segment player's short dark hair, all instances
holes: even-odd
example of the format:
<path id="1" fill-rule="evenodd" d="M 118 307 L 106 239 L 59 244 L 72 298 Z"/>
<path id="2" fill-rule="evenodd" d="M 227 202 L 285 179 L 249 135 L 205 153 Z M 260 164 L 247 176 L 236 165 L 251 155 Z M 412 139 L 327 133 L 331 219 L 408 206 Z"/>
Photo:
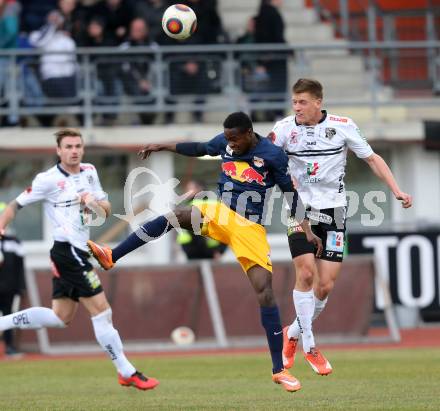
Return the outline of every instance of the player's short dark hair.
<path id="1" fill-rule="evenodd" d="M 236 128 L 243 132 L 244 131 L 251 129 L 252 131 L 253 127 L 252 122 L 250 118 L 246 113 L 242 112 L 234 112 L 227 116 L 227 117 L 224 121 L 223 126 L 225 129 L 229 129 Z"/>
<path id="2" fill-rule="evenodd" d="M 298 94 L 307 92 L 313 96 L 319 99 L 323 99 L 323 89 L 322 84 L 318 81 L 314 79 L 304 78 L 299 78 L 292 88 L 292 92 Z"/>
<path id="3" fill-rule="evenodd" d="M 61 141 L 62 141 L 64 137 L 81 137 L 82 139 L 82 135 L 80 131 L 74 128 L 64 128 L 62 129 L 61 129 L 55 133 L 54 134 L 56 138 L 57 146 L 60 147 Z"/>

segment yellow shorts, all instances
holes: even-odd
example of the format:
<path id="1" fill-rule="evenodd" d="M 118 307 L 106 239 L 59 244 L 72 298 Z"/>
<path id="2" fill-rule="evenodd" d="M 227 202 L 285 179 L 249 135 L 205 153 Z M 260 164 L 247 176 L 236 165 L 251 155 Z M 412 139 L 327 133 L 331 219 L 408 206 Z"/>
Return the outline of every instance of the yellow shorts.
<path id="1" fill-rule="evenodd" d="M 267 239 L 265 228 L 261 225 L 250 221 L 229 208 L 221 202 L 202 202 L 193 203 L 201 212 L 203 218 L 202 235 L 205 235 L 230 246 L 243 269 L 246 273 L 253 265 L 258 265 L 272 272 L 272 264 L 270 258 L 270 248 Z"/>

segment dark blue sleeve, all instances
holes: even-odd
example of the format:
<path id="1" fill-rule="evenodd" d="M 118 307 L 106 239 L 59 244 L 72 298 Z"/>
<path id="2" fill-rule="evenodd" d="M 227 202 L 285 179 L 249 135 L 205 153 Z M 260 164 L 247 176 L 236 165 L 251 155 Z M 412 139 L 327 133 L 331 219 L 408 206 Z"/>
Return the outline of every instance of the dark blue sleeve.
<path id="1" fill-rule="evenodd" d="M 217 156 L 221 154 L 227 144 L 226 138 L 225 138 L 223 133 L 218 135 L 212 139 L 207 143 L 207 151 L 208 155 L 213 156 Z"/>
<path id="2" fill-rule="evenodd" d="M 194 157 L 198 157 L 203 156 L 207 154 L 207 143 L 191 142 L 185 142 L 181 143 L 177 143 L 176 146 L 176 151 L 177 153 L 182 155 Z"/>
<path id="3" fill-rule="evenodd" d="M 295 218 L 300 223 L 305 219 L 305 208 L 300 197 L 299 196 L 297 191 L 294 187 L 290 174 L 288 172 L 288 158 L 284 151 L 277 146 L 277 153 L 276 153 L 271 163 L 272 172 L 276 183 L 281 189 L 290 208 L 290 216 Z"/>
<path id="4" fill-rule="evenodd" d="M 271 167 L 274 179 L 276 184 L 280 187 L 283 192 L 289 192 L 293 190 L 293 185 L 290 174 L 288 172 L 288 157 L 282 149 L 276 146 L 274 146 L 275 149 L 271 161 Z"/>

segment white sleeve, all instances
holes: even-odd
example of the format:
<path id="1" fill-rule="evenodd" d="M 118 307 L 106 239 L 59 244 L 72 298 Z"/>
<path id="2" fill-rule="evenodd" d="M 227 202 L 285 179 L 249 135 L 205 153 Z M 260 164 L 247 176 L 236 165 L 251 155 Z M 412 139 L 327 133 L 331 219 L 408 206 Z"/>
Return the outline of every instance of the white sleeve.
<path id="1" fill-rule="evenodd" d="M 94 168 L 93 171 L 93 177 L 92 188 L 93 192 L 92 193 L 96 200 L 100 201 L 107 200 L 108 200 L 108 196 L 106 192 L 104 192 L 99 179 L 96 168 Z"/>
<path id="2" fill-rule="evenodd" d="M 277 122 L 272 130 L 269 134 L 268 137 L 272 142 L 274 144 L 285 149 L 286 145 L 287 137 L 283 127 L 281 126 L 279 122 Z"/>
<path id="3" fill-rule="evenodd" d="M 362 159 L 371 156 L 374 152 L 364 136 L 362 134 L 358 126 L 350 119 L 346 129 L 346 143 L 349 149 L 355 153 L 357 157 Z"/>
<path id="4" fill-rule="evenodd" d="M 56 28 L 55 26 L 50 24 L 45 24 L 40 30 L 32 31 L 29 37 L 29 42 L 32 46 L 37 47 L 44 47 L 53 37 L 56 32 Z"/>
<path id="5" fill-rule="evenodd" d="M 43 174 L 38 174 L 34 179 L 31 186 L 24 190 L 16 199 L 18 204 L 23 207 L 30 204 L 46 199 L 50 190 L 50 187 L 47 182 L 48 178 L 44 178 Z"/>

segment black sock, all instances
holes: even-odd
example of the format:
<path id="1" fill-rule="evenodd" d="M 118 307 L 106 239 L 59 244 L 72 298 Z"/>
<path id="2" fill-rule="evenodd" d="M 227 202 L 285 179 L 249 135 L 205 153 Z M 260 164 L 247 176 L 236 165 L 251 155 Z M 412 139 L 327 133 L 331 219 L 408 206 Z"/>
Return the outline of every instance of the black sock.
<path id="1" fill-rule="evenodd" d="M 269 347 L 272 359 L 273 367 L 273 373 L 277 373 L 284 369 L 282 358 L 283 336 L 281 324 L 278 307 L 274 306 L 272 307 L 260 307 L 261 316 L 261 320 L 262 324 L 265 329 L 267 337 Z"/>
<path id="2" fill-rule="evenodd" d="M 122 257 L 150 241 L 158 238 L 172 229 L 173 227 L 167 219 L 163 216 L 156 217 L 156 219 L 149 221 L 143 225 L 137 230 L 131 234 L 122 242 L 112 250 L 112 260 L 115 262 Z"/>

